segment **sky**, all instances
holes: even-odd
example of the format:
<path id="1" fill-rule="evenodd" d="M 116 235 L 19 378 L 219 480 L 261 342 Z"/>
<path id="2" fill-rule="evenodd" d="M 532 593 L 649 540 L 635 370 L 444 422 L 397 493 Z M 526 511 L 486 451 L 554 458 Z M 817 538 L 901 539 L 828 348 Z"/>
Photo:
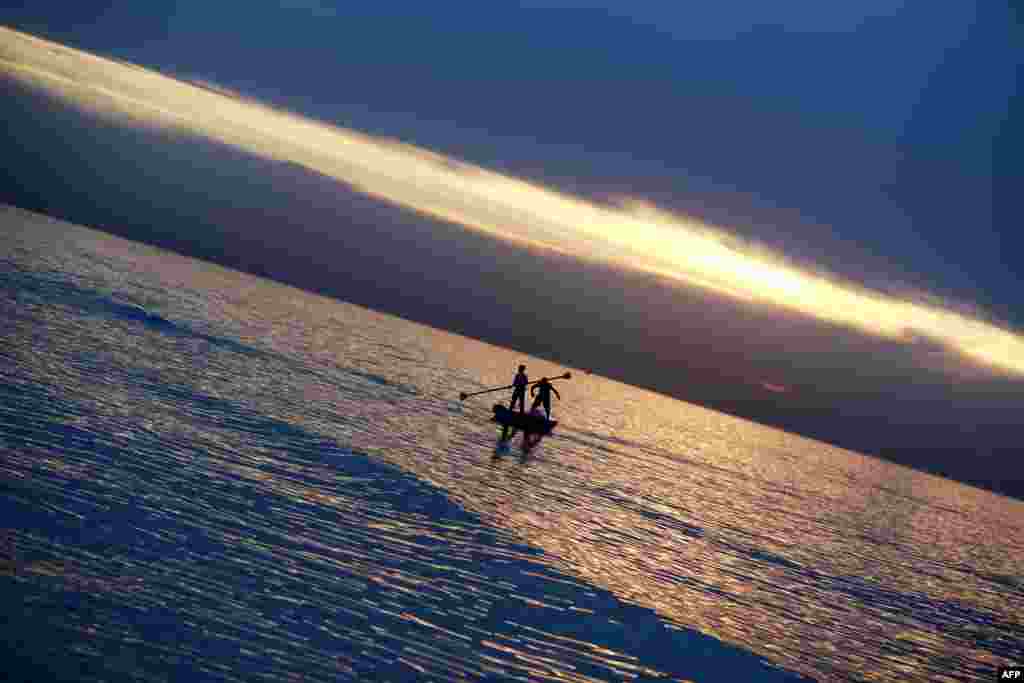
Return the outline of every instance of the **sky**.
<path id="1" fill-rule="evenodd" d="M 994 482 L 1020 477 L 1018 425 L 1024 363 L 1015 188 L 1021 167 L 1010 152 L 1021 51 L 1019 20 L 1008 4 L 959 2 L 765 3 L 734 0 L 696 8 L 683 3 L 489 3 L 477 7 L 381 2 L 352 11 L 344 2 L 291 0 L 261 3 L 39 3 L 0 11 L 1 43 L 0 81 L 6 101 L 0 200 L 189 253 L 553 359 L 827 440 L 953 473 L 975 469 L 982 456 Z M 26 40 L 25 32 L 78 51 Z"/>

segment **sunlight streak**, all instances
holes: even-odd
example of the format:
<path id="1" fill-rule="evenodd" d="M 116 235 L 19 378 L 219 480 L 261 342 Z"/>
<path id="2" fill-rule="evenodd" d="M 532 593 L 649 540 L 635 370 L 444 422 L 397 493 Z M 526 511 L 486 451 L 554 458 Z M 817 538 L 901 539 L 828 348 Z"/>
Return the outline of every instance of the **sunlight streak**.
<path id="1" fill-rule="evenodd" d="M 728 233 L 691 219 L 667 212 L 640 201 L 626 201 L 617 206 L 602 205 L 555 191 L 537 183 L 509 177 L 398 141 L 366 135 L 299 116 L 221 90 L 215 85 L 186 83 L 139 67 L 96 56 L 0 27 L 0 74 L 43 89 L 89 111 L 139 124 L 174 129 L 232 145 L 263 157 L 293 163 L 334 178 L 367 195 L 507 240 L 640 270 L 735 299 L 773 306 L 913 346 L 923 342 L 933 353 L 936 346 L 995 371 L 1024 376 L 1024 339 L 1015 333 L 949 308 L 895 297 L 795 267 L 768 252 L 733 245 Z"/>

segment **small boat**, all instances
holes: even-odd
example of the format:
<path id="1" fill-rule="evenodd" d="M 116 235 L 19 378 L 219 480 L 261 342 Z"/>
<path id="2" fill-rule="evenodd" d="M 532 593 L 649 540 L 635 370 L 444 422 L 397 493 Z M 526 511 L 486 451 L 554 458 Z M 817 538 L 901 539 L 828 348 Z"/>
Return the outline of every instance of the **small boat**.
<path id="1" fill-rule="evenodd" d="M 493 408 L 494 412 L 494 421 L 503 426 L 498 447 L 499 451 L 504 452 L 517 431 L 523 431 L 522 448 L 524 454 L 531 450 L 557 425 L 557 421 L 548 420 L 540 409 L 536 408 L 529 413 L 516 412 L 500 404 L 495 404 Z"/>
<path id="2" fill-rule="evenodd" d="M 512 411 L 502 404 L 495 404 L 493 408 L 494 414 L 493 420 L 502 426 L 512 428 L 532 434 L 545 435 L 549 434 L 559 422 L 547 419 L 542 415 Z"/>

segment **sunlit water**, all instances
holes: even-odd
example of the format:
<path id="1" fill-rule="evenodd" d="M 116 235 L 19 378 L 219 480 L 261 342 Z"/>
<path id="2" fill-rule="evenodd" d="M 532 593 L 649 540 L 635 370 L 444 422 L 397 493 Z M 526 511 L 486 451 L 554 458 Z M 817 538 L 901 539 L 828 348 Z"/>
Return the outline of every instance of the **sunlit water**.
<path id="1" fill-rule="evenodd" d="M 0 207 L 0 585 L 6 613 L 4 668 L 27 680 L 664 680 L 990 680 L 998 663 L 1024 663 L 1024 504 L 573 370 L 555 407 L 560 427 L 526 458 L 517 449 L 497 456 L 490 406 L 501 394 L 458 400 L 458 393 L 507 383 L 521 360 L 534 377 L 566 370 L 520 354 L 29 214 Z"/>

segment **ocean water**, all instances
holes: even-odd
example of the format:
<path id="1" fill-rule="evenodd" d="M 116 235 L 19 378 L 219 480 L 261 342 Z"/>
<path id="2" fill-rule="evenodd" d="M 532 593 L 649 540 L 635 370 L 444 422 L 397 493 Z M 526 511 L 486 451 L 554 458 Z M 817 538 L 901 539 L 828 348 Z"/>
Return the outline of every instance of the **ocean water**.
<path id="1" fill-rule="evenodd" d="M 988 681 L 999 664 L 1024 663 L 1024 503 L 781 432 L 538 359 L 11 208 L 0 208 L 0 592 L 5 608 L 2 665 L 11 680 L 391 680 Z M 458 393 L 508 383 L 519 361 L 536 377 L 572 371 L 553 407 L 560 427 L 528 455 L 497 452 L 490 405 L 504 393 L 459 400 Z"/>

